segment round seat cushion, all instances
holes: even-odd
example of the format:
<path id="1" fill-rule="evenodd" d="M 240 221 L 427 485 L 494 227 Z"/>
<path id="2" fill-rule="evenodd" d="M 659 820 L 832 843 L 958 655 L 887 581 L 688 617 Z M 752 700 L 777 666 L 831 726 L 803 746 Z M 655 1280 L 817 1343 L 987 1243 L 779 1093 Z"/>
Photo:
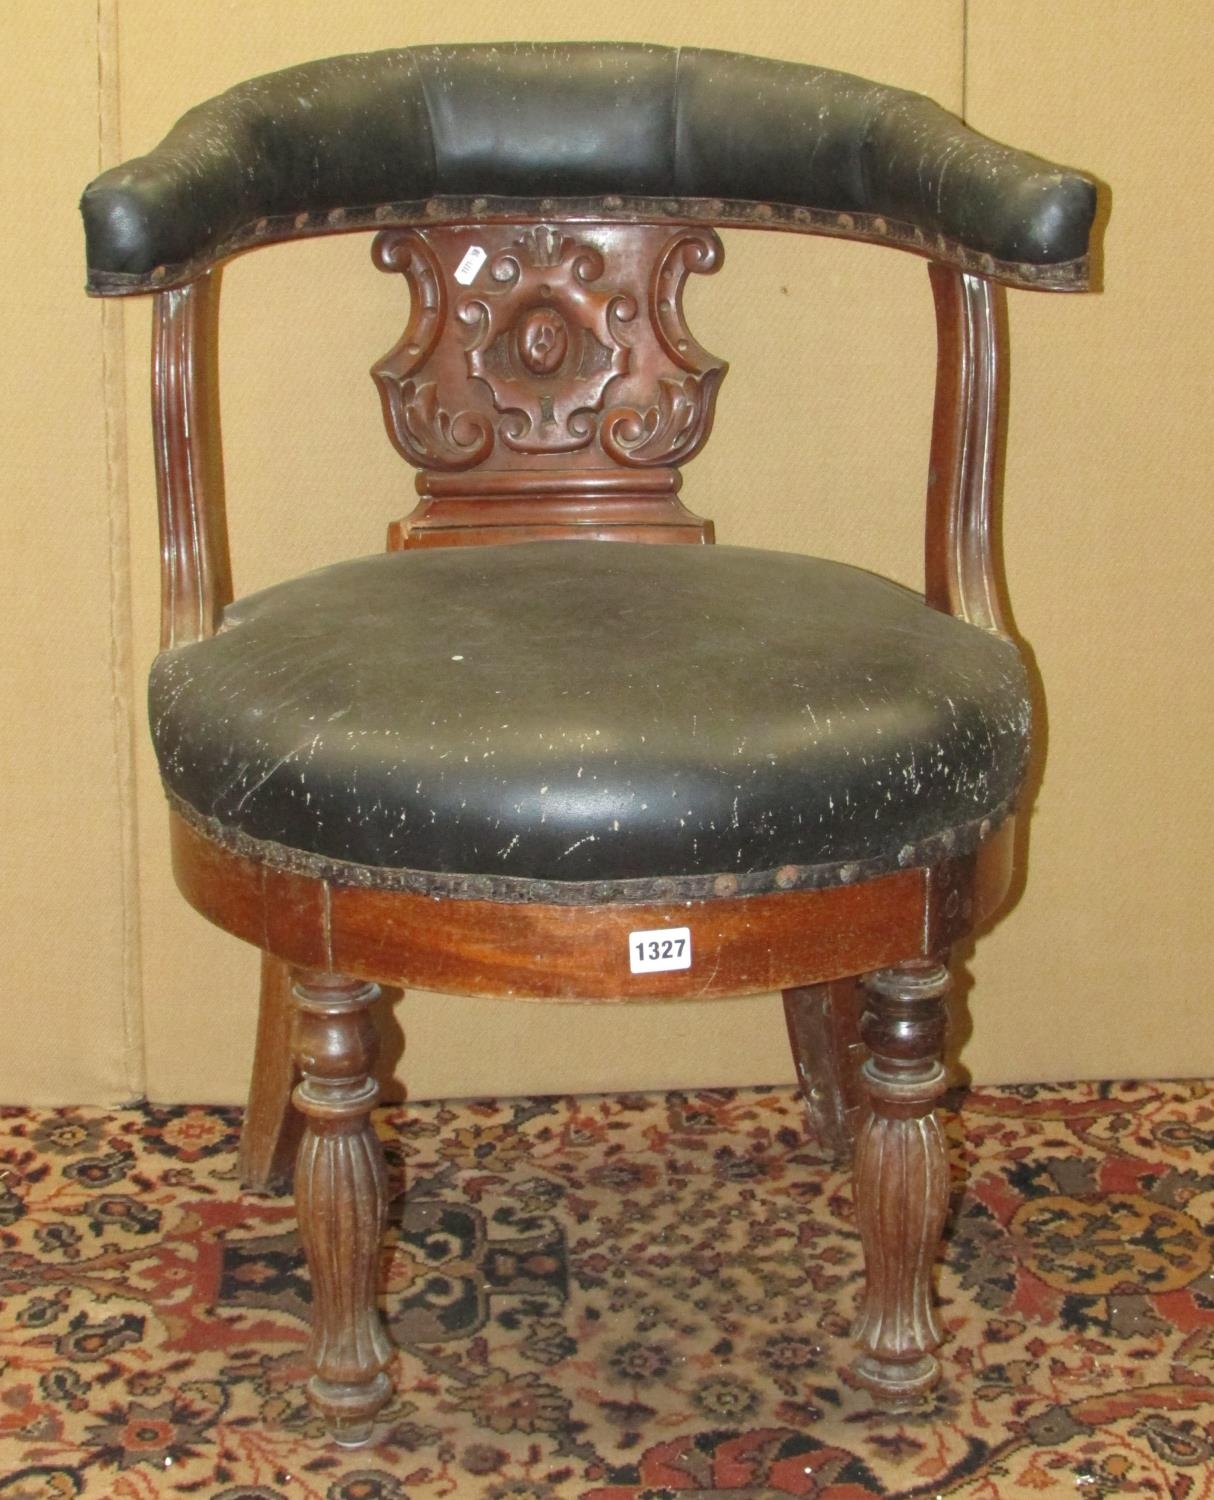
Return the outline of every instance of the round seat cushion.
<path id="1" fill-rule="evenodd" d="M 507 899 L 550 899 L 539 885 L 596 882 L 604 899 L 617 884 L 662 882 L 682 894 L 842 882 L 971 847 L 1009 808 L 1022 772 L 1030 718 L 1024 669 L 1014 645 L 928 608 L 917 594 L 867 572 L 820 559 L 738 548 L 560 541 L 411 551 L 352 560 L 262 591 L 231 606 L 216 637 L 161 653 L 150 676 L 150 713 L 161 773 L 173 802 L 209 834 L 281 864 L 355 882 L 421 886 L 462 878 L 464 891 Z"/>

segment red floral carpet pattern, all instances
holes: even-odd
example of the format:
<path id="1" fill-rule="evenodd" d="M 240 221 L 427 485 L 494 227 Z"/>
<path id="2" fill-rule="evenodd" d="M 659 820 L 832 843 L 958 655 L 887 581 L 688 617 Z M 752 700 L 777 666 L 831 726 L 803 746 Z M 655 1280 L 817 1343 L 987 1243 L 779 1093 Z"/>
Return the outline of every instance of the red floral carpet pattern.
<path id="1" fill-rule="evenodd" d="M 308 1289 L 288 1200 L 242 1198 L 235 1180 L 236 1110 L 0 1111 L 0 1500 L 138 1500 L 165 1495 L 221 1500 L 648 1500 L 901 1497 L 1214 1496 L 1214 1105 L 1207 1085 L 1145 1083 L 975 1091 L 953 1100 L 947 1120 L 956 1189 L 942 1273 L 945 1384 L 926 1411 L 911 1417 L 882 1414 L 842 1373 L 860 1269 L 848 1176 L 818 1162 L 795 1095 L 779 1090 L 412 1106 L 378 1117 L 398 1186 L 381 1271 L 400 1387 L 372 1446 L 352 1453 L 329 1445 L 300 1393 Z"/>

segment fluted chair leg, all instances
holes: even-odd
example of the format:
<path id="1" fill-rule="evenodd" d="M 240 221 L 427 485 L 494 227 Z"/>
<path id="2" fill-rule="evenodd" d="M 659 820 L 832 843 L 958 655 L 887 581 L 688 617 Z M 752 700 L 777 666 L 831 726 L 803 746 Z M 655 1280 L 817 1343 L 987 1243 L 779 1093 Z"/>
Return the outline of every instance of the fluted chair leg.
<path id="1" fill-rule="evenodd" d="M 948 1166 L 943 1135 L 932 1108 L 946 1081 L 942 1060 L 949 975 L 943 962 L 911 961 L 867 976 L 864 982 L 868 998 L 860 1030 L 871 1055 L 862 1070 L 872 1108 L 857 1141 L 855 1175 L 856 1214 L 865 1257 L 866 1281 L 853 1335 L 861 1351 L 853 1369 L 861 1384 L 898 1404 L 922 1398 L 940 1379 L 935 1351 L 943 1336 L 933 1305 L 932 1277 L 948 1202 Z"/>
<path id="2" fill-rule="evenodd" d="M 336 1441 L 354 1447 L 370 1439 L 374 1416 L 389 1398 L 392 1386 L 385 1372 L 392 1350 L 376 1305 L 376 1274 L 386 1209 L 386 1174 L 382 1150 L 369 1120 L 379 1089 L 372 1075 L 377 1039 L 369 1009 L 380 993 L 377 985 L 331 975 L 299 974 L 293 988 L 296 1010 L 296 1057 L 301 1077 L 293 1097 L 306 1122 L 296 1166 L 295 1189 L 299 1225 L 312 1281 L 311 1376 L 308 1393 Z"/>

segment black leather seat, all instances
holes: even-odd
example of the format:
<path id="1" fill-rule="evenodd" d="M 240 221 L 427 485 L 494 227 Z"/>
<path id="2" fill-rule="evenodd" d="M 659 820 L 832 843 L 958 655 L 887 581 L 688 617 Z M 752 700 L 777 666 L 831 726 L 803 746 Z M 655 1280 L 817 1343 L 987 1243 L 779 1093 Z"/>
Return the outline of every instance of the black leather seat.
<path id="1" fill-rule="evenodd" d="M 151 716 L 162 773 L 181 810 L 223 841 L 256 841 L 261 858 L 296 868 L 305 854 L 337 880 L 425 887 L 444 874 L 488 897 L 519 881 L 620 883 L 660 879 L 689 894 L 726 874 L 749 890 L 843 881 L 973 847 L 1009 809 L 1022 767 L 1029 717 L 1022 661 L 1013 645 L 927 608 L 919 596 L 864 571 L 823 560 L 737 548 L 641 547 L 554 541 L 491 549 L 425 550 L 359 559 L 280 585 L 229 608 L 218 636 L 162 654 L 152 672 Z"/>

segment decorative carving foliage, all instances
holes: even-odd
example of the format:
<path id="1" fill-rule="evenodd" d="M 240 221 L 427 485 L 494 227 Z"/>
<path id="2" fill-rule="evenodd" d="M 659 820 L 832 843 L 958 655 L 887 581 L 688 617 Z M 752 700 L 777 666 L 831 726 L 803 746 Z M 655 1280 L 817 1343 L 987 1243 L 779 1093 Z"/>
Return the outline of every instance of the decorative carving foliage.
<path id="1" fill-rule="evenodd" d="M 709 371 L 704 376 L 664 377 L 660 379 L 657 403 L 644 412 L 622 407 L 607 413 L 602 421 L 601 437 L 604 450 L 620 464 L 670 464 L 684 462 L 702 445 L 710 425 L 719 371 Z"/>
<path id="2" fill-rule="evenodd" d="M 451 413 L 440 406 L 437 381 L 414 378 L 429 362 L 448 319 L 442 269 L 421 236 L 410 231 L 398 235 L 377 237 L 374 256 L 381 269 L 401 272 L 405 276 L 411 296 L 411 318 L 399 343 L 372 370 L 379 387 L 386 425 L 396 448 L 408 461 L 418 467 L 457 470 L 480 464 L 492 450 L 494 438 L 490 424 L 476 411 L 465 409 Z"/>
<path id="3" fill-rule="evenodd" d="M 405 378 L 399 385 L 400 401 L 392 403 L 393 430 L 399 447 L 417 466 L 458 470 L 474 466 L 484 460 L 492 450 L 494 438 L 490 423 L 473 411 L 464 411 L 451 414 L 439 405 L 437 382 L 418 382 Z"/>
<path id="4" fill-rule="evenodd" d="M 656 263 L 650 285 L 649 310 L 654 334 L 666 356 L 676 368 L 675 373 L 659 376 L 656 402 L 644 410 L 618 408 L 606 414 L 601 427 L 604 450 L 620 464 L 676 464 L 686 461 L 704 444 L 711 429 L 717 390 L 727 367 L 695 341 L 682 318 L 681 293 L 688 272 L 710 273 L 719 268 L 724 252 L 714 232 L 690 228 L 672 237 Z"/>
<path id="5" fill-rule="evenodd" d="M 681 292 L 688 273 L 714 271 L 722 258 L 720 243 L 711 229 L 605 225 L 577 226 L 576 233 L 545 225 L 483 225 L 465 229 L 390 230 L 377 237 L 374 255 L 380 268 L 404 274 L 412 297 L 411 319 L 398 345 L 373 368 L 392 442 L 407 460 L 423 470 L 513 469 L 521 458 L 564 455 L 577 467 L 675 465 L 690 457 L 709 435 L 715 394 L 726 367 L 695 342 L 682 319 Z M 619 404 L 604 410 L 614 392 Z"/>

